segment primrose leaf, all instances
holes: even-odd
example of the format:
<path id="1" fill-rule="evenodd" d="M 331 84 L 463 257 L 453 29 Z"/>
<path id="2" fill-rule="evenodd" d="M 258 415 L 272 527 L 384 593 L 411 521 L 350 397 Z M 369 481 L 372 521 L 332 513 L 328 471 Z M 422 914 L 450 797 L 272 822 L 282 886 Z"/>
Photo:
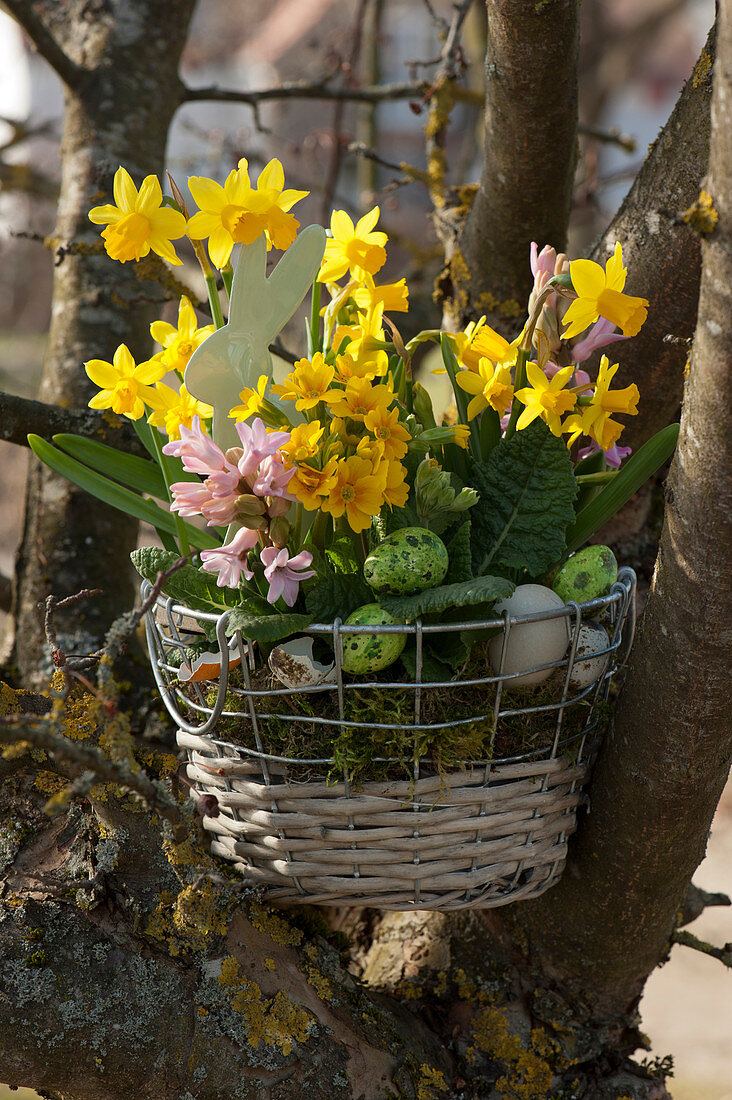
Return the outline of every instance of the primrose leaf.
<path id="1" fill-rule="evenodd" d="M 232 611 L 227 622 L 226 632 L 229 637 L 238 629 L 244 637 L 265 646 L 270 646 L 284 638 L 305 628 L 313 621 L 309 614 L 294 613 L 276 614 L 254 614 L 241 606 Z"/>
<path id="2" fill-rule="evenodd" d="M 561 559 L 565 551 L 565 531 L 574 519 L 573 503 L 577 493 L 577 485 L 567 447 L 562 439 L 554 437 L 542 420 L 536 420 L 533 424 L 497 445 L 486 462 L 476 463 L 471 471 L 471 478 L 482 499 L 471 509 L 473 560 L 479 575 L 491 566 L 526 569 L 531 576 L 540 576 Z"/>
<path id="3" fill-rule="evenodd" d="M 413 595 L 404 597 L 382 597 L 379 602 L 383 608 L 400 621 L 412 621 L 422 614 L 438 614 L 453 608 L 482 603 L 487 603 L 510 597 L 516 586 L 504 578 L 488 576 L 482 576 L 461 582 L 435 587 Z"/>
<path id="4" fill-rule="evenodd" d="M 344 620 L 358 607 L 375 601 L 374 593 L 365 583 L 360 575 L 356 573 L 340 574 L 326 573 L 306 592 L 305 601 L 311 622 L 331 623 L 337 616 Z"/>
<path id="5" fill-rule="evenodd" d="M 263 597 L 237 589 L 217 586 L 214 575 L 187 563 L 168 578 L 163 587 L 163 593 L 191 609 L 217 614 L 245 604 L 252 612 L 269 608 Z M 168 570 L 180 556 L 175 553 L 154 547 L 144 547 L 132 552 L 131 559 L 138 573 L 153 584 L 159 572 Z"/>
<path id="6" fill-rule="evenodd" d="M 472 567 L 471 544 L 471 522 L 469 518 L 455 531 L 453 536 L 446 544 L 449 560 L 449 566 L 445 580 L 448 584 L 470 580 L 473 576 Z"/>

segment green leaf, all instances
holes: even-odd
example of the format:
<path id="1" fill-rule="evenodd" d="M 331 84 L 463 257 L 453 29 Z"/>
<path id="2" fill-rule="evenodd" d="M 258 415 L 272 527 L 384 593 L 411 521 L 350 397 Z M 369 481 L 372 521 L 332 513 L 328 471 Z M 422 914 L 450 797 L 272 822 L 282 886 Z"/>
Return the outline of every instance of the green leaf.
<path id="1" fill-rule="evenodd" d="M 422 657 L 422 667 L 421 682 L 443 682 L 450 681 L 452 677 L 452 669 L 450 665 L 437 658 L 425 647 Z M 413 681 L 416 677 L 416 649 L 413 641 L 410 641 L 400 657 L 402 663 L 408 675 Z"/>
<path id="2" fill-rule="evenodd" d="M 266 602 L 262 597 L 235 589 L 217 586 L 214 575 L 187 563 L 166 580 L 163 592 L 191 609 L 217 614 L 241 606 L 244 600 L 250 611 L 255 612 L 268 609 Z M 132 552 L 131 559 L 138 573 L 153 584 L 159 572 L 167 571 L 180 556 L 156 547 L 143 547 Z"/>
<path id="3" fill-rule="evenodd" d="M 94 440 L 66 433 L 60 433 L 52 437 L 53 443 L 63 451 L 92 469 L 113 479 L 137 491 L 149 494 L 167 501 L 167 490 L 164 479 L 157 464 L 145 459 L 128 454 Z"/>
<path id="4" fill-rule="evenodd" d="M 351 574 L 357 572 L 359 567 L 359 561 L 352 540 L 347 536 L 339 536 L 325 551 L 327 559 L 338 574 Z"/>
<path id="5" fill-rule="evenodd" d="M 307 614 L 294 613 L 262 615 L 253 613 L 243 608 L 237 608 L 231 612 L 227 623 L 226 632 L 229 637 L 238 629 L 244 637 L 265 646 L 269 646 L 288 636 L 304 629 L 311 623 L 312 617 Z"/>
<path id="6" fill-rule="evenodd" d="M 612 481 L 607 485 L 577 514 L 576 521 L 567 531 L 567 553 L 572 552 L 584 544 L 594 532 L 610 519 L 669 457 L 673 452 L 678 438 L 679 424 L 672 424 L 658 432 L 639 449 L 623 466 Z"/>
<path id="7" fill-rule="evenodd" d="M 471 522 L 469 517 L 457 530 L 450 540 L 446 544 L 449 560 L 449 565 L 445 580 L 446 584 L 450 584 L 469 580 L 473 577 L 472 568 L 471 543 Z"/>
<path id="8" fill-rule="evenodd" d="M 54 447 L 51 443 L 34 434 L 28 434 L 28 443 L 34 454 L 48 466 L 93 496 L 125 513 L 173 535 L 177 533 L 176 520 L 172 513 L 83 465 L 73 458 Z M 185 528 L 191 545 L 198 549 L 213 548 L 220 546 L 219 540 L 205 530 L 200 530 L 185 522 Z"/>
<path id="9" fill-rule="evenodd" d="M 422 614 L 437 614 L 450 609 L 480 603 L 486 603 L 510 597 L 516 586 L 504 578 L 488 576 L 480 576 L 470 580 L 431 588 L 411 596 L 401 597 L 382 597 L 379 601 L 382 607 L 400 621 L 412 621 Z"/>
<path id="10" fill-rule="evenodd" d="M 574 519 L 573 502 L 577 493 L 577 486 L 567 448 L 563 440 L 555 437 L 541 420 L 536 420 L 528 428 L 501 442 L 492 452 L 487 462 L 476 464 L 471 472 L 472 482 L 482 498 L 471 511 L 473 554 L 478 573 L 483 573 L 490 565 L 529 570 L 530 576 L 540 576 L 561 558 L 565 550 L 565 530 Z"/>
<path id="11" fill-rule="evenodd" d="M 306 606 L 311 622 L 330 623 L 337 617 L 345 620 L 356 608 L 375 601 L 376 597 L 359 574 L 339 574 L 327 573 L 320 577 L 307 592 L 305 599 Z"/>
<path id="12" fill-rule="evenodd" d="M 470 429 L 469 446 L 470 453 L 476 460 L 480 458 L 480 441 L 478 424 L 476 419 L 469 423 L 467 409 L 469 402 L 469 396 L 457 383 L 456 378 L 460 368 L 447 333 L 441 333 L 440 339 L 443 361 L 452 386 L 453 393 L 455 398 L 459 422 L 463 424 L 469 424 Z"/>

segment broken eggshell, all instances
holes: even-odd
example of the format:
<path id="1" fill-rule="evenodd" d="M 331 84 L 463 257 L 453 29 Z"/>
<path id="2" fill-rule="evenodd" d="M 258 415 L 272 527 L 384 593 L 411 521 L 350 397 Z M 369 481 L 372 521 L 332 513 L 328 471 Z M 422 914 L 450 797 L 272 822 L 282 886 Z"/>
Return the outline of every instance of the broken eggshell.
<path id="1" fill-rule="evenodd" d="M 221 670 L 221 653 L 206 651 L 191 659 L 185 658 L 181 663 L 178 673 L 178 677 L 181 682 L 196 682 L 215 681 L 219 679 Z M 234 639 L 229 646 L 229 671 L 241 664 L 241 654 L 237 643 Z M 248 653 L 248 647 L 244 646 L 244 652 Z"/>
<path id="2" fill-rule="evenodd" d="M 323 664 L 313 658 L 313 639 L 308 636 L 293 639 L 273 648 L 269 657 L 269 667 L 278 680 L 286 687 L 296 689 L 328 683 L 335 683 L 337 679 L 335 663 Z"/>

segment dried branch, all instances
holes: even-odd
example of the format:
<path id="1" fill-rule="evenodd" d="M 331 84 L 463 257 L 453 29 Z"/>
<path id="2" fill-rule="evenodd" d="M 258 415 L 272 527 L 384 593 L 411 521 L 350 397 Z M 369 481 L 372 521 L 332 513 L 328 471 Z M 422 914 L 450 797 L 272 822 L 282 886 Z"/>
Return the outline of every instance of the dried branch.
<path id="1" fill-rule="evenodd" d="M 98 781 L 109 782 L 134 792 L 152 809 L 171 824 L 178 843 L 187 836 L 188 832 L 181 807 L 175 802 L 160 783 L 149 778 L 144 771 L 136 772 L 112 760 L 96 747 L 83 744 L 52 732 L 43 719 L 29 719 L 26 715 L 0 718 L 0 743 L 9 744 L 26 742 L 47 752 L 55 760 L 68 763 L 83 773 L 91 771 Z"/>
<path id="2" fill-rule="evenodd" d="M 33 433 L 47 439 L 58 433 L 70 433 L 97 439 L 133 455 L 149 457 L 129 424 L 120 418 L 110 423 L 110 415 L 89 410 L 77 411 L 6 393 L 0 391 L 0 440 L 26 446 L 28 433 Z"/>
<path id="3" fill-rule="evenodd" d="M 307 99 L 345 101 L 367 103 L 378 103 L 399 99 L 408 99 L 425 92 L 429 85 L 423 81 L 397 82 L 376 86 L 348 87 L 331 87 L 326 82 L 314 83 L 303 81 L 292 81 L 272 88 L 248 91 L 225 89 L 214 86 L 198 88 L 183 87 L 181 102 L 208 101 L 218 101 L 243 103 L 253 107 L 263 102 L 281 99 Z"/>
<path id="4" fill-rule="evenodd" d="M 71 606 L 81 601 L 102 594 L 102 589 L 84 589 L 75 594 L 60 600 L 52 595 L 47 596 L 45 603 L 44 628 L 46 639 L 50 649 L 54 667 L 61 668 L 66 664 L 66 656 L 59 646 L 53 619 L 56 610 Z"/>
<path id="5" fill-rule="evenodd" d="M 51 34 L 45 24 L 36 14 L 29 0 L 3 0 L 3 6 L 25 32 L 39 55 L 43 57 L 69 89 L 74 90 L 80 86 L 84 70 L 76 65 Z"/>
<path id="6" fill-rule="evenodd" d="M 580 122 L 578 126 L 578 132 L 581 136 L 590 137 L 597 141 L 608 144 L 615 144 L 625 152 L 631 154 L 637 151 L 637 141 L 633 136 L 622 132 L 615 126 L 607 130 Z"/>
<path id="7" fill-rule="evenodd" d="M 727 943 L 721 947 L 717 947 L 702 940 L 687 931 L 679 930 L 672 933 L 671 942 L 682 945 L 717 959 L 722 962 L 725 967 L 732 969 L 732 943 Z"/>
<path id="8" fill-rule="evenodd" d="M 682 927 L 692 922 L 707 908 L 717 906 L 732 906 L 732 901 L 725 893 L 710 893 L 690 882 L 678 918 L 678 927 Z"/>

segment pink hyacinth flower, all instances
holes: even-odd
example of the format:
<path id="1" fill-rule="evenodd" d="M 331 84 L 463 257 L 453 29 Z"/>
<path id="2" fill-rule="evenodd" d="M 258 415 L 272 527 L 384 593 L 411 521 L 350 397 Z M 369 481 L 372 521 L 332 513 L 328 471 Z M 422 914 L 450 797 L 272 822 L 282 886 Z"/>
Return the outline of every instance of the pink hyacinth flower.
<path id="1" fill-rule="evenodd" d="M 601 317 L 589 330 L 586 336 L 575 344 L 572 350 L 572 355 L 575 362 L 580 363 L 585 361 L 597 350 L 610 344 L 627 339 L 622 334 L 615 331 L 615 324 Z"/>
<path id="2" fill-rule="evenodd" d="M 213 499 L 206 483 L 186 482 L 172 483 L 170 487 L 174 499 L 170 506 L 171 511 L 177 512 L 182 516 L 192 516 L 202 514 L 205 506 Z"/>
<path id="3" fill-rule="evenodd" d="M 238 470 L 241 477 L 248 478 L 256 471 L 262 461 L 276 452 L 281 445 L 289 441 L 290 437 L 290 432 L 268 432 L 261 418 L 256 418 L 250 426 L 240 421 L 235 425 L 244 453 L 238 461 Z"/>
<path id="4" fill-rule="evenodd" d="M 537 243 L 532 241 L 530 248 L 530 265 L 532 273 L 535 278 L 541 272 L 547 273 L 550 277 L 554 275 L 557 256 L 556 250 L 551 246 L 545 245 L 539 253 Z"/>
<path id="5" fill-rule="evenodd" d="M 163 453 L 181 458 L 185 471 L 208 476 L 225 471 L 229 472 L 237 470 L 226 458 L 221 450 L 200 426 L 200 418 L 194 415 L 190 430 L 181 424 L 179 440 L 172 440 L 163 447 Z"/>
<path id="6" fill-rule="evenodd" d="M 609 466 L 617 469 L 621 465 L 622 461 L 632 453 L 632 448 L 616 444 L 609 450 L 604 452 L 605 460 Z M 582 460 L 592 454 L 596 453 L 600 450 L 600 446 L 593 440 L 588 446 L 583 448 L 578 451 L 578 460 Z"/>
<path id="7" fill-rule="evenodd" d="M 258 468 L 256 480 L 252 483 L 252 492 L 261 497 L 281 497 L 293 502 L 298 498 L 287 492 L 287 486 L 296 472 L 296 467 L 286 471 L 281 461 L 274 454 L 263 459 Z"/>
<path id="8" fill-rule="evenodd" d="M 217 587 L 237 587 L 242 575 L 249 581 L 255 576 L 248 566 L 246 561 L 247 553 L 258 543 L 258 536 L 257 532 L 242 527 L 234 536 L 230 543 L 220 548 L 200 551 L 204 570 L 217 573 Z"/>
<path id="9" fill-rule="evenodd" d="M 315 571 L 306 568 L 312 563 L 312 554 L 305 550 L 290 559 L 287 548 L 266 547 L 261 551 L 260 558 L 265 567 L 264 574 L 269 583 L 268 602 L 274 604 L 281 595 L 289 607 L 294 606 L 298 595 L 299 585 L 303 580 L 315 576 Z"/>

